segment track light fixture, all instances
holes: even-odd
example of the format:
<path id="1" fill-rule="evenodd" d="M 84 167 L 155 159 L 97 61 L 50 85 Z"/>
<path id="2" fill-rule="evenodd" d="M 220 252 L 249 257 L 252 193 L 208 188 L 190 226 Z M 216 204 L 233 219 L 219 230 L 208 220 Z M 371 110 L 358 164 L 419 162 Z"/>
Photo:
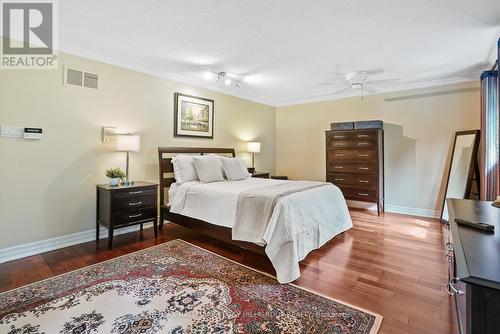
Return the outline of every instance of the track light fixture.
<path id="1" fill-rule="evenodd" d="M 223 71 L 219 72 L 215 71 L 211 69 L 205 68 L 206 73 L 205 77 L 207 80 L 211 80 L 215 74 L 215 78 L 218 85 L 227 87 L 232 86 L 239 88 L 242 85 L 241 78 L 236 78 L 235 76 Z"/>

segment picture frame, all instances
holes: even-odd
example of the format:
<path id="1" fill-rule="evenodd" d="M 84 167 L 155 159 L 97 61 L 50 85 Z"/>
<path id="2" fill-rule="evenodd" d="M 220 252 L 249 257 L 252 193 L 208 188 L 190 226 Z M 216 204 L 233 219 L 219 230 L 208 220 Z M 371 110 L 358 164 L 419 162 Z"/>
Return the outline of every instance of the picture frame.
<path id="1" fill-rule="evenodd" d="M 201 97 L 184 94 L 176 92 L 174 95 L 174 136 L 179 137 L 184 137 L 207 138 L 213 139 L 214 135 L 214 100 Z"/>

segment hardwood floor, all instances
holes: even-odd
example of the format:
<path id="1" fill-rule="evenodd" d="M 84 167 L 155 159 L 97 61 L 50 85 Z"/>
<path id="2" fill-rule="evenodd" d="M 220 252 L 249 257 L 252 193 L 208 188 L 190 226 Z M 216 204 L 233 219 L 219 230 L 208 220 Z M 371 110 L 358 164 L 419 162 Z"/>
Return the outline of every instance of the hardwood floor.
<path id="1" fill-rule="evenodd" d="M 351 210 L 354 228 L 339 236 L 320 249 L 310 254 L 301 264 L 302 276 L 294 283 L 333 298 L 380 314 L 384 317 L 380 333 L 410 333 L 428 334 L 451 333 L 450 299 L 442 288 L 447 278 L 444 247 L 444 233 L 447 233 L 436 220 L 387 213 L 379 217 L 371 211 Z M 173 239 L 180 238 L 241 263 L 265 272 L 274 273 L 271 264 L 263 257 L 232 247 L 179 226 L 166 223 L 158 239 L 154 240 L 152 228 L 144 230 L 142 242 L 139 231 L 115 237 L 113 250 L 108 251 L 104 240 L 82 244 L 6 263 L 0 265 L 0 291 L 4 291 L 145 248 Z"/>

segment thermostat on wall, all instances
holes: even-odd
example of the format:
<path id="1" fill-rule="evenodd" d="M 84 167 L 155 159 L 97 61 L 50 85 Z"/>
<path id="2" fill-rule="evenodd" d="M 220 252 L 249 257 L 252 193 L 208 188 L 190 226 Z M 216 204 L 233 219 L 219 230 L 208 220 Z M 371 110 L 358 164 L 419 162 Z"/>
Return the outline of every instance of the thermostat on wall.
<path id="1" fill-rule="evenodd" d="M 38 140 L 42 138 L 42 128 L 24 128 L 24 138 L 27 139 L 31 139 Z"/>

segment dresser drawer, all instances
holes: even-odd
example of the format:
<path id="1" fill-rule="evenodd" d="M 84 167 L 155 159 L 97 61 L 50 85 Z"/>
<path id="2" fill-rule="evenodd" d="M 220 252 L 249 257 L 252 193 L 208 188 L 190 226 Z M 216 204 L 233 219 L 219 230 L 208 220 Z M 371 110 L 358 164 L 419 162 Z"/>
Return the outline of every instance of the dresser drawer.
<path id="1" fill-rule="evenodd" d="M 352 131 L 333 131 L 335 132 L 331 132 L 327 133 L 327 139 L 328 141 L 339 140 L 353 139 L 353 135 Z"/>
<path id="2" fill-rule="evenodd" d="M 152 187 L 148 187 L 146 188 L 130 189 L 126 190 L 122 190 L 113 192 L 112 195 L 113 198 L 132 198 L 136 197 L 150 194 L 154 194 L 156 190 L 157 189 Z"/>
<path id="3" fill-rule="evenodd" d="M 134 222 L 152 219 L 155 219 L 157 214 L 155 208 L 145 208 L 147 209 L 129 211 L 125 211 L 113 214 L 112 219 L 114 227 L 125 224 L 129 224 Z"/>
<path id="4" fill-rule="evenodd" d="M 378 146 L 377 145 L 376 141 L 364 140 L 358 140 L 360 141 L 354 140 L 335 140 L 331 142 L 330 148 L 337 149 L 374 149 Z"/>
<path id="5" fill-rule="evenodd" d="M 328 163 L 328 172 L 333 173 L 346 173 L 367 174 L 375 174 L 377 171 L 377 167 L 376 163 L 354 163 L 356 164 L 340 162 Z"/>
<path id="6" fill-rule="evenodd" d="M 121 211 L 125 211 L 136 210 L 155 206 L 155 201 L 156 197 L 154 193 L 152 194 L 131 196 L 114 198 L 112 204 L 114 212 Z"/>
<path id="7" fill-rule="evenodd" d="M 375 190 L 377 185 L 376 180 L 376 175 L 349 174 L 333 173 L 327 173 L 327 182 L 331 182 L 336 185 L 341 186 L 350 186 L 365 189 Z"/>
<path id="8" fill-rule="evenodd" d="M 377 154 L 376 150 L 352 150 L 332 149 L 328 151 L 328 161 L 361 161 L 359 162 L 368 161 L 377 161 Z"/>
<path id="9" fill-rule="evenodd" d="M 345 199 L 350 200 L 367 201 L 372 202 L 376 202 L 377 200 L 377 195 L 375 190 L 363 189 L 346 186 L 338 186 L 341 190 L 345 198 Z"/>
<path id="10" fill-rule="evenodd" d="M 378 133 L 376 132 L 361 131 L 359 132 L 355 132 L 352 137 L 352 139 L 359 141 L 376 141 L 378 137 Z"/>

